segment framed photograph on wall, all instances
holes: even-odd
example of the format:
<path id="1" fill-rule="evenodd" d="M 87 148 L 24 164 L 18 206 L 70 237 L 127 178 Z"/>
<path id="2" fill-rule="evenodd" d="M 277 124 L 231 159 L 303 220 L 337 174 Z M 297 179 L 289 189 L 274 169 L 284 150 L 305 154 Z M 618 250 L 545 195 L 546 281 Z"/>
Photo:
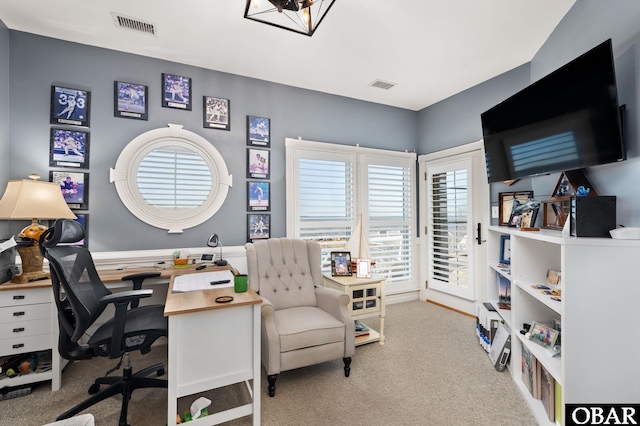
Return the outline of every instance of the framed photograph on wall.
<path id="1" fill-rule="evenodd" d="M 332 276 L 352 276 L 351 260 L 351 256 L 350 252 L 345 252 L 342 251 L 338 252 L 331 252 L 331 270 Z"/>
<path id="2" fill-rule="evenodd" d="M 510 222 L 512 210 L 513 210 L 514 200 L 518 200 L 522 204 L 526 203 L 530 198 L 532 199 L 534 194 L 533 191 L 521 191 L 517 192 L 505 192 L 499 193 L 499 217 L 498 226 L 510 226 Z"/>
<path id="3" fill-rule="evenodd" d="M 267 147 L 270 147 L 270 119 L 261 117 L 251 116 L 247 116 L 247 123 L 248 145 Z"/>
<path id="4" fill-rule="evenodd" d="M 89 132 L 70 129 L 51 128 L 50 137 L 50 166 L 59 167 L 67 167 L 85 169 L 89 169 Z"/>
<path id="5" fill-rule="evenodd" d="M 162 102 L 163 107 L 173 108 L 192 111 L 192 82 L 191 78 L 187 77 L 164 73 L 162 75 L 162 85 L 163 89 Z"/>
<path id="6" fill-rule="evenodd" d="M 260 239 L 266 239 L 270 238 L 270 214 L 248 214 L 248 241 L 252 241 Z"/>
<path id="7" fill-rule="evenodd" d="M 270 173 L 269 166 L 270 168 L 269 159 L 269 151 L 264 149 L 248 148 L 247 151 L 247 178 L 262 179 L 269 179 Z"/>
<path id="8" fill-rule="evenodd" d="M 226 99 L 208 96 L 203 96 L 203 122 L 204 128 L 218 129 L 223 130 L 230 130 L 230 100 Z"/>
<path id="9" fill-rule="evenodd" d="M 120 81 L 114 81 L 114 116 L 116 117 L 143 120 L 148 120 L 148 86 Z"/>
<path id="10" fill-rule="evenodd" d="M 89 173 L 70 171 L 50 171 L 49 181 L 59 185 L 61 189 L 62 194 L 70 209 L 83 210 L 88 210 Z"/>
<path id="11" fill-rule="evenodd" d="M 265 181 L 247 181 L 247 187 L 248 211 L 270 211 L 270 183 Z"/>
<path id="12" fill-rule="evenodd" d="M 91 92 L 89 91 L 63 87 L 55 85 L 51 87 L 51 97 L 50 120 L 50 124 L 60 124 L 87 127 L 89 127 L 90 108 Z"/>

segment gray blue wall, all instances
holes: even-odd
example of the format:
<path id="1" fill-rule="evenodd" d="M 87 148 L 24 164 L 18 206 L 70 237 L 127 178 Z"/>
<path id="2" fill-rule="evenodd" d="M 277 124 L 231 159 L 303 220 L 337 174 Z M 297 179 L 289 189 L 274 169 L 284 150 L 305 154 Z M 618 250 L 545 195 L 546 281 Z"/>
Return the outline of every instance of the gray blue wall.
<path id="1" fill-rule="evenodd" d="M 30 172 L 49 178 L 50 86 L 54 84 L 91 91 L 89 221 L 90 249 L 104 251 L 203 246 L 211 233 L 218 233 L 224 245 L 240 245 L 246 243 L 246 115 L 255 115 L 271 118 L 271 236 L 285 236 L 285 166 L 284 139 L 288 137 L 350 145 L 414 151 L 417 138 L 417 112 L 351 99 L 140 56 L 67 42 L 16 31 L 9 31 L 11 106 L 8 179 L 26 178 Z M 233 185 L 222 208 L 207 222 L 177 235 L 146 225 L 130 214 L 120 201 L 113 185 L 109 183 L 109 168 L 114 166 L 121 149 L 136 136 L 151 129 L 163 127 L 168 123 L 177 123 L 209 140 L 222 155 L 233 178 Z M 114 118 L 113 113 L 113 80 L 132 82 L 149 86 L 149 121 Z M 185 111 L 161 107 L 161 76 L 163 72 L 191 77 L 193 82 L 193 111 Z M 202 122 L 202 95 L 221 97 L 231 100 L 231 131 L 204 129 Z M 11 233 L 17 233 L 26 223 L 10 222 Z M 0 175 L 0 186 L 5 187 L 5 180 Z M 0 67 L 0 82 L 5 81 Z M 0 63 L 6 63 L 6 51 Z M 0 120 L 3 114 L 3 107 L 0 103 Z M 0 31 L 0 50 L 2 46 L 2 35 Z"/>
<path id="2" fill-rule="evenodd" d="M 585 172 L 599 195 L 614 195 L 618 197 L 617 210 L 618 222 L 627 226 L 640 226 L 640 198 L 636 189 L 640 176 L 639 106 L 640 34 L 640 2 L 633 0 L 606 1 L 592 0 L 578 0 L 528 65 L 515 69 L 425 109 L 419 112 L 419 130 L 418 153 L 428 153 L 482 139 L 480 114 L 489 108 L 609 38 L 613 41 L 619 102 L 626 105 L 628 161 L 590 168 Z M 536 200 L 547 199 L 554 189 L 559 174 L 520 180 L 512 187 L 501 184 L 491 184 L 491 205 L 497 205 L 498 192 L 530 189 L 534 190 Z"/>
<path id="3" fill-rule="evenodd" d="M 9 177 L 9 166 L 10 162 L 9 155 L 9 104 L 10 100 L 9 95 L 9 86 L 10 82 L 9 69 L 9 31 L 2 21 L 0 21 L 0 58 L 8 60 L 0 60 L 0 192 L 3 193 L 5 184 Z M 9 234 L 7 221 L 0 221 L 0 239 L 7 238 Z"/>

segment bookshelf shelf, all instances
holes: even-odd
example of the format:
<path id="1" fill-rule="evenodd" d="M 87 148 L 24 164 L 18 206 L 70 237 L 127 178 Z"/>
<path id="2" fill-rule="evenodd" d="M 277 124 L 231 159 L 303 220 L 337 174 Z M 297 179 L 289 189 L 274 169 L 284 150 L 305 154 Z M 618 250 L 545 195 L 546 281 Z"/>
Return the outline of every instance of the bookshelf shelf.
<path id="1" fill-rule="evenodd" d="M 640 382 L 640 369 L 631 367 L 637 364 L 637 359 L 631 354 L 640 352 L 640 343 L 628 337 L 635 335 L 640 316 L 636 303 L 640 298 L 640 286 L 633 285 L 637 275 L 637 263 L 640 258 L 640 240 L 617 240 L 606 238 L 580 238 L 564 236 L 560 231 L 544 229 L 538 232 L 526 232 L 507 227 L 491 226 L 487 236 L 487 298 L 495 306 L 498 300 L 498 287 L 499 275 L 509 278 L 511 285 L 511 310 L 497 312 L 511 328 L 511 355 L 509 371 L 540 425 L 552 425 L 542 402 L 531 395 L 522 380 L 522 344 L 561 386 L 560 396 L 564 412 L 567 404 L 585 404 L 596 401 L 601 404 L 613 404 L 625 400 L 640 400 L 640 388 L 632 384 Z M 554 320 L 562 322 L 561 356 L 551 357 L 543 347 L 525 338 L 520 332 L 524 324 L 539 323 L 551 325 Z M 560 272 L 561 301 L 556 301 L 531 286 L 535 284 L 546 284 L 548 270 Z M 504 234 L 510 237 L 511 261 L 509 274 L 498 268 L 501 238 Z M 618 342 L 629 349 L 612 351 L 605 342 Z"/>

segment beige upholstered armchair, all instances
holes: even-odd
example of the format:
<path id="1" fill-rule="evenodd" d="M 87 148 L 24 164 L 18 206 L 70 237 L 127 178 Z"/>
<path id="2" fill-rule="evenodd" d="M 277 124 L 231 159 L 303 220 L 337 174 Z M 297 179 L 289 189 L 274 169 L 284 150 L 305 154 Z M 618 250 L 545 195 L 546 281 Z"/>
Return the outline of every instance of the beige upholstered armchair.
<path id="1" fill-rule="evenodd" d="M 349 296 L 337 290 L 322 287 L 321 260 L 320 246 L 317 242 L 282 238 L 273 238 L 246 244 L 249 285 L 264 299 L 261 310 L 262 316 L 262 362 L 267 372 L 269 396 L 274 397 L 276 377 L 280 372 L 343 358 L 345 376 L 349 377 L 351 358 L 355 352 L 355 331 L 354 322 L 348 311 Z"/>

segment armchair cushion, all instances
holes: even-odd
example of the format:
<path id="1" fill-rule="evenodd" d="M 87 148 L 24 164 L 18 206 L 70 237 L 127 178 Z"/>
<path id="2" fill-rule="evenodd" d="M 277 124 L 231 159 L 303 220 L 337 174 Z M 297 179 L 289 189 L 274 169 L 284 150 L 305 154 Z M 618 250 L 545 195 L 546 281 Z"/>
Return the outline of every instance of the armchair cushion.
<path id="1" fill-rule="evenodd" d="M 345 336 L 345 324 L 323 310 L 313 307 L 299 307 L 286 309 L 275 311 L 275 322 L 276 328 L 280 337 L 280 353 L 338 342 L 344 342 Z"/>

